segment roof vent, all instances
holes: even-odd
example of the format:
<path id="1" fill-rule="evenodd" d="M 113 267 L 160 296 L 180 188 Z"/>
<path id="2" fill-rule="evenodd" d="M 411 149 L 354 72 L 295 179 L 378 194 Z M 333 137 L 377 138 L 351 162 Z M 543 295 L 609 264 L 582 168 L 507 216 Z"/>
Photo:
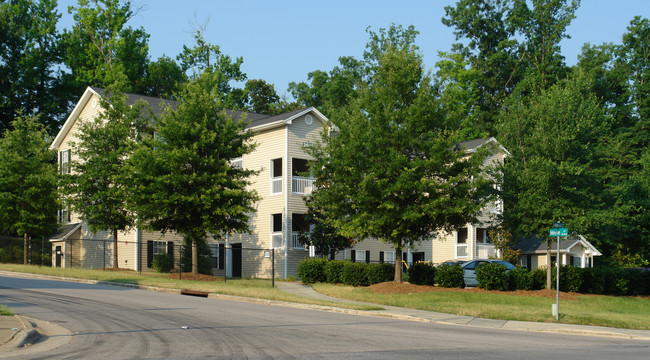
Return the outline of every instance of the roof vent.
<path id="1" fill-rule="evenodd" d="M 307 125 L 311 125 L 313 122 L 313 117 L 309 114 L 305 116 L 305 122 Z"/>

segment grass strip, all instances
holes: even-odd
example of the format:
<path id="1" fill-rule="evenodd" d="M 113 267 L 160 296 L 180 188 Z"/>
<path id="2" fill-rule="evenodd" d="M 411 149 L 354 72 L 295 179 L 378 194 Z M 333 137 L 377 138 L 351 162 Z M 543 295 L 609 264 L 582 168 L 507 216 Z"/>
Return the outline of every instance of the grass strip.
<path id="1" fill-rule="evenodd" d="M 326 295 L 351 300 L 387 305 L 492 319 L 544 322 L 555 322 L 555 318 L 551 313 L 551 307 L 555 302 L 555 298 L 535 296 L 520 296 L 505 292 L 501 294 L 462 291 L 434 291 L 421 293 L 399 294 L 380 294 L 371 292 L 365 288 L 320 283 L 312 285 L 314 289 Z M 646 297 L 624 297 L 593 295 L 577 295 L 575 300 L 560 300 L 560 319 L 562 323 L 645 330 L 650 330 L 650 299 Z"/>

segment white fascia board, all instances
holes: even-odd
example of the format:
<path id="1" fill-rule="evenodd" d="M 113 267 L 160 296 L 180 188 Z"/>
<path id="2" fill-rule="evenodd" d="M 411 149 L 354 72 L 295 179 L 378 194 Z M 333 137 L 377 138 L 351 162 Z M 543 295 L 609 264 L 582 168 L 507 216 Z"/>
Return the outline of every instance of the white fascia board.
<path id="1" fill-rule="evenodd" d="M 63 140 L 67 135 L 72 128 L 77 119 L 78 119 L 81 112 L 92 96 L 94 95 L 101 96 L 97 92 L 90 87 L 87 87 L 82 96 L 75 106 L 71 113 L 60 130 L 50 146 L 50 150 L 58 150 Z"/>
<path id="2" fill-rule="evenodd" d="M 496 145 L 506 156 L 510 156 L 511 155 L 508 150 L 499 143 L 494 137 L 491 137 L 485 141 L 481 144 L 475 148 L 465 151 L 468 153 L 472 153 L 476 151 L 476 149 L 477 149 L 483 146 L 488 143 L 492 143 Z"/>
<path id="3" fill-rule="evenodd" d="M 328 118 L 326 117 L 314 107 L 310 107 L 301 112 L 290 117 L 285 119 L 262 125 L 249 128 L 247 130 L 257 131 L 261 131 L 269 129 L 286 125 L 292 124 L 292 121 L 311 112 L 322 122 L 327 124 L 331 124 Z"/>

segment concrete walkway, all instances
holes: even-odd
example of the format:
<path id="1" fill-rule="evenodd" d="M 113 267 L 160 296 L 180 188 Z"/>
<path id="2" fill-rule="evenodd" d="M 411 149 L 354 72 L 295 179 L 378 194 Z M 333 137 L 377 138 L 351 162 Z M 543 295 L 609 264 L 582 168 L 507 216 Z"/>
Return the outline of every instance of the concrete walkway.
<path id="1" fill-rule="evenodd" d="M 636 330 L 612 328 L 595 326 L 577 325 L 558 323 L 549 323 L 518 321 L 498 320 L 486 319 L 428 311 L 381 305 L 385 310 L 359 311 L 353 312 L 362 315 L 380 316 L 419 321 L 497 329 L 520 331 L 554 333 L 563 334 L 610 337 L 650 341 L 650 330 Z M 280 290 L 304 297 L 344 303 L 354 303 L 370 305 L 378 304 L 363 303 L 327 296 L 316 291 L 310 286 L 292 282 L 276 282 L 276 287 Z"/>

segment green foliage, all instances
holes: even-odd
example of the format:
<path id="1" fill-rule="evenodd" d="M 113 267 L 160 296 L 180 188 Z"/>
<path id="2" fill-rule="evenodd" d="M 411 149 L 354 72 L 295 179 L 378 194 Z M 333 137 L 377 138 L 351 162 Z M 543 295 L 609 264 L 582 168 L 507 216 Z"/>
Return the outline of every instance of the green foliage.
<path id="1" fill-rule="evenodd" d="M 401 251 L 409 242 L 414 243 L 441 229 L 450 229 L 468 223 L 482 207 L 487 180 L 480 175 L 480 166 L 485 155 L 484 151 L 479 151 L 460 161 L 466 154 L 455 147 L 459 134 L 446 128 L 444 120 L 435 113 L 431 79 L 425 72 L 420 52 L 414 42 L 417 32 L 411 27 L 406 29 L 394 25 L 377 33 L 368 30 L 370 37 L 364 57 L 365 80 L 356 97 L 330 117 L 339 130 L 337 136 L 323 137 L 323 143 L 313 148 L 311 169 L 317 179 L 316 190 L 312 195 L 312 202 L 338 234 L 349 237 L 378 239 L 395 246 L 396 264 L 395 281 L 402 282 Z"/>
<path id="2" fill-rule="evenodd" d="M 212 253 L 208 244 L 206 237 L 193 238 L 187 235 L 183 235 L 183 244 L 181 256 L 182 268 L 181 266 L 183 272 L 193 272 L 194 270 L 193 264 L 198 264 L 198 273 L 201 274 L 212 275 L 212 264 L 210 260 Z M 193 248 L 195 248 L 198 259 L 197 263 L 194 260 Z"/>
<path id="3" fill-rule="evenodd" d="M 465 286 L 464 281 L 464 273 L 463 268 L 459 265 L 442 265 L 437 267 L 435 275 L 435 283 L 439 286 L 448 288 L 452 288 L 457 287 L 461 288 Z"/>
<path id="4" fill-rule="evenodd" d="M 139 83 L 146 73 L 148 58 L 148 42 L 149 36 L 143 28 L 135 29 L 126 26 L 127 22 L 137 14 L 133 10 L 129 1 L 122 3 L 118 0 L 100 0 L 91 2 L 87 0 L 80 0 L 77 6 L 70 6 L 69 11 L 73 17 L 75 24 L 71 30 L 65 30 L 61 37 L 65 49 L 64 62 L 74 75 L 73 85 L 78 94 L 88 85 L 106 87 L 114 82 L 114 74 L 119 73 L 124 74 L 127 80 L 126 84 L 126 91 L 140 92 Z"/>
<path id="5" fill-rule="evenodd" d="M 341 275 L 343 268 L 349 261 L 341 260 L 331 260 L 325 264 L 324 269 L 324 273 L 326 278 L 326 282 L 335 284 L 342 283 Z"/>
<path id="6" fill-rule="evenodd" d="M 143 116 L 147 104 L 141 101 L 134 104 L 128 104 L 126 95 L 122 92 L 124 84 L 123 79 L 105 90 L 100 99 L 101 111 L 98 117 L 91 120 L 81 121 L 79 125 L 78 142 L 70 149 L 61 149 L 77 152 L 70 155 L 71 172 L 62 174 L 62 191 L 66 200 L 88 225 L 92 231 L 104 230 L 112 232 L 115 248 L 117 248 L 117 232 L 132 229 L 135 225 L 135 215 L 128 204 L 131 195 L 129 157 L 135 148 L 138 133 L 142 131 L 147 120 Z M 118 252 L 114 251 L 113 267 L 118 267 Z"/>
<path id="7" fill-rule="evenodd" d="M 169 254 L 157 254 L 153 260 L 152 265 L 155 270 L 160 273 L 169 273 L 173 269 L 174 265 L 174 261 L 173 257 Z"/>
<path id="8" fill-rule="evenodd" d="M 322 258 L 307 258 L 302 260 L 299 264 L 297 270 L 298 272 L 298 276 L 304 284 L 307 284 L 321 282 L 325 282 L 327 279 L 325 273 L 325 267 L 328 261 Z"/>
<path id="9" fill-rule="evenodd" d="M 416 263 L 411 265 L 408 269 L 408 279 L 409 283 L 419 285 L 426 285 L 433 286 L 435 283 L 436 267 L 427 263 Z"/>
<path id="10" fill-rule="evenodd" d="M 44 127 L 39 121 L 37 116 L 23 116 L 19 113 L 12 124 L 13 129 L 5 131 L 0 141 L 0 231 L 7 231 L 22 236 L 49 236 L 57 229 L 57 221 L 56 217 L 58 204 L 56 167 L 54 161 L 56 157 L 55 153 L 49 149 L 49 138 Z"/>
<path id="11" fill-rule="evenodd" d="M 571 292 L 579 292 L 582 286 L 583 276 L 583 269 L 572 266 L 560 266 L 560 291 Z"/>
<path id="12" fill-rule="evenodd" d="M 173 94 L 180 90 L 182 84 L 187 81 L 187 76 L 180 66 L 172 59 L 166 56 L 163 56 L 156 61 L 148 63 L 145 77 L 142 80 L 140 87 L 143 94 L 154 97 L 171 98 Z"/>
<path id="13" fill-rule="evenodd" d="M 132 179 L 132 208 L 136 211 L 143 227 L 160 231 L 173 231 L 190 236 L 194 239 L 204 238 L 208 233 L 219 234 L 248 231 L 248 214 L 255 211 L 254 204 L 258 197 L 254 190 L 249 190 L 250 178 L 256 171 L 231 166 L 230 161 L 251 152 L 255 146 L 251 142 L 252 133 L 245 130 L 245 122 L 227 115 L 223 109 L 222 104 L 213 94 L 219 90 L 222 79 L 222 73 L 208 71 L 182 86 L 182 90 L 177 94 L 178 106 L 166 108 L 162 115 L 156 118 L 152 126 L 155 136 L 145 136 L 130 158 Z M 193 263 L 197 265 L 197 258 L 193 255 Z"/>
<path id="14" fill-rule="evenodd" d="M 14 316 L 14 314 L 9 307 L 3 304 L 4 305 L 0 305 L 0 316 Z"/>
<path id="15" fill-rule="evenodd" d="M 504 265 L 495 263 L 487 263 L 477 266 L 475 270 L 478 287 L 487 290 L 496 290 L 503 291 L 508 290 L 508 276 L 506 273 L 506 268 Z"/>
<path id="16" fill-rule="evenodd" d="M 529 272 L 527 269 L 518 267 L 509 271 L 507 274 L 508 280 L 508 290 L 532 290 L 532 272 Z"/>
<path id="17" fill-rule="evenodd" d="M 316 254 L 323 256 L 329 256 L 343 250 L 352 247 L 354 239 L 340 235 L 334 226 L 330 225 L 322 212 L 314 206 L 311 198 L 307 198 L 306 203 L 308 210 L 305 220 L 310 223 L 310 231 L 300 233 L 298 238 L 301 244 L 308 246 L 314 246 Z"/>
<path id="18" fill-rule="evenodd" d="M 368 285 L 391 281 L 394 279 L 394 268 L 393 264 L 385 263 L 370 263 L 366 265 L 366 275 L 368 279 Z"/>
<path id="19" fill-rule="evenodd" d="M 0 47 L 2 51 L 0 58 L 0 134 L 9 129 L 16 114 L 21 109 L 27 114 L 38 113 L 42 123 L 50 134 L 55 134 L 67 115 L 70 101 L 79 94 L 72 94 L 65 85 L 65 80 L 58 69 L 63 48 L 57 33 L 57 23 L 61 16 L 56 10 L 57 4 L 55 0 L 41 0 L 37 1 L 0 1 Z"/>
<path id="20" fill-rule="evenodd" d="M 601 197 L 602 189 L 594 168 L 599 164 L 593 160 L 601 157 L 600 148 L 595 145 L 604 134 L 605 126 L 603 112 L 594 96 L 590 94 L 583 79 L 577 78 L 554 86 L 538 95 L 511 98 L 508 109 L 501 114 L 500 141 L 509 151 L 511 155 L 502 167 L 503 181 L 501 186 L 503 202 L 508 204 L 503 214 L 503 221 L 516 237 L 547 234 L 549 225 L 558 220 L 563 221 L 570 229 L 589 237 L 590 224 L 594 223 L 605 205 Z"/>
<path id="21" fill-rule="evenodd" d="M 366 269 L 367 267 L 367 263 L 362 263 L 344 262 L 341 272 L 340 277 L 341 282 L 346 285 L 357 286 L 368 286 L 369 284 L 368 275 Z"/>
<path id="22" fill-rule="evenodd" d="M 538 267 L 530 272 L 530 290 L 539 290 L 547 288 L 546 287 L 547 278 L 546 267 Z"/>

